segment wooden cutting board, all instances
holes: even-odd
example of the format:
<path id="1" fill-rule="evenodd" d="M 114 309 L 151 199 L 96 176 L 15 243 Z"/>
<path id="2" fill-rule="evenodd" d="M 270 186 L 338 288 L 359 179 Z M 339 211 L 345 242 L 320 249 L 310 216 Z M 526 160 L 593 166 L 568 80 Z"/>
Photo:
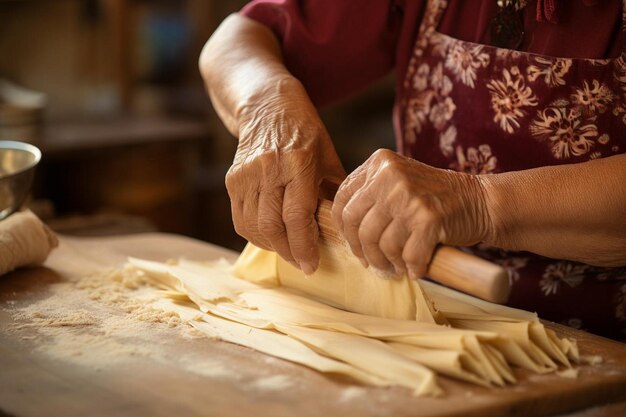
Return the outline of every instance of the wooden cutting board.
<path id="1" fill-rule="evenodd" d="M 224 416 L 414 416 L 542 416 L 566 413 L 597 405 L 626 400 L 626 345 L 552 324 L 560 334 L 578 339 L 582 355 L 603 355 L 604 364 L 581 366 L 578 380 L 549 375 L 528 375 L 518 372 L 521 383 L 506 388 L 486 389 L 442 378 L 441 384 L 448 394 L 441 398 L 414 398 L 407 390 L 399 388 L 385 389 L 366 387 L 320 374 L 303 367 L 235 345 L 190 334 L 183 326 L 170 329 L 167 325 L 138 321 L 117 310 L 90 299 L 85 292 L 74 289 L 72 282 L 95 271 L 121 265 L 127 256 L 161 260 L 183 256 L 190 259 L 203 260 L 223 257 L 233 260 L 237 254 L 222 248 L 174 235 L 148 234 L 123 237 L 89 239 L 65 238 L 43 268 L 18 271 L 0 278 L 0 415 L 31 416 L 82 416 L 86 415 L 129 416 L 217 415 Z M 61 316 L 71 310 L 91 311 L 97 320 L 79 325 L 59 326 L 49 330 L 28 327 L 29 316 L 43 320 L 57 310 Z"/>

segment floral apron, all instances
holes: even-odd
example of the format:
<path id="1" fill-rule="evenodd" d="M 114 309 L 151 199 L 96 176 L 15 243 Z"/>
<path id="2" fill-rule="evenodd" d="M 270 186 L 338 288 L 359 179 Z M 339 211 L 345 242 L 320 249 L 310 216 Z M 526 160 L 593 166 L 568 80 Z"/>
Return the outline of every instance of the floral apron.
<path id="1" fill-rule="evenodd" d="M 626 152 L 626 50 L 616 59 L 580 59 L 558 58 L 505 49 L 458 40 L 435 31 L 447 5 L 447 0 L 430 0 L 416 42 L 404 82 L 405 94 L 401 102 L 401 124 L 403 132 L 398 144 L 400 152 L 430 165 L 475 174 L 485 174 L 528 169 L 548 165 L 577 163 Z M 502 265 L 508 270 L 512 287 L 509 305 L 538 312 L 541 317 L 615 338 L 626 339 L 626 268 L 600 268 L 574 262 L 551 259 L 528 253 L 508 252 L 479 245 L 468 250 Z"/>

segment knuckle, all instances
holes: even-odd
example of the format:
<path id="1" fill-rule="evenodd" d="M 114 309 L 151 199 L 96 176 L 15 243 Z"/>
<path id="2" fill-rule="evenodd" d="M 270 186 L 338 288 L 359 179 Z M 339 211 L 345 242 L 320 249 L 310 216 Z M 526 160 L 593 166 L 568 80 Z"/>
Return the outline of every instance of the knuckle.
<path id="1" fill-rule="evenodd" d="M 412 213 L 412 220 L 411 222 L 414 226 L 417 225 L 422 228 L 426 227 L 428 225 L 433 225 L 440 224 L 443 220 L 443 213 L 436 197 L 429 195 L 420 195 L 409 199 L 409 200 L 406 206 L 408 213 Z"/>
<path id="2" fill-rule="evenodd" d="M 386 196 L 388 201 L 394 205 L 394 209 L 399 209 L 403 210 L 411 208 L 407 205 L 411 201 L 412 193 L 411 188 L 412 186 L 410 180 L 405 178 L 400 178 L 395 180 L 394 179 L 394 184 L 390 188 Z M 419 202 L 415 201 L 415 205 L 419 205 Z"/>
<path id="3" fill-rule="evenodd" d="M 379 246 L 381 250 L 389 260 L 402 260 L 402 245 L 393 239 L 380 239 Z"/>
<path id="4" fill-rule="evenodd" d="M 403 162 L 398 156 L 398 155 L 393 152 L 389 151 L 389 153 L 385 156 L 387 164 L 390 168 L 396 169 L 402 166 L 403 166 Z"/>
<path id="5" fill-rule="evenodd" d="M 397 186 L 401 186 L 404 188 L 408 188 L 412 182 L 403 174 L 402 169 L 401 162 L 394 160 L 386 160 L 380 164 L 379 172 L 379 176 L 383 179 L 387 181 L 391 181 Z"/>
<path id="6" fill-rule="evenodd" d="M 302 208 L 290 208 L 283 211 L 282 218 L 284 224 L 288 225 L 292 228 L 295 228 L 296 231 L 307 228 L 311 225 L 313 218 L 313 213 L 309 210 Z"/>
<path id="7" fill-rule="evenodd" d="M 236 183 L 237 181 L 236 174 L 230 170 L 229 170 L 225 177 L 225 185 L 229 193 L 233 193 L 236 189 Z"/>
<path id="8" fill-rule="evenodd" d="M 259 217 L 258 227 L 259 233 L 263 236 L 267 238 L 272 239 L 277 237 L 281 237 L 285 234 L 284 227 L 281 220 L 265 216 Z"/>
<path id="9" fill-rule="evenodd" d="M 439 210 L 435 209 L 430 202 L 426 202 L 422 204 L 422 209 L 419 211 L 418 216 L 419 222 L 425 225 L 439 225 L 442 221 L 442 215 Z"/>
<path id="10" fill-rule="evenodd" d="M 404 175 L 400 175 L 396 178 L 395 183 L 395 187 L 400 190 L 404 192 L 412 188 L 412 180 Z"/>
<path id="11" fill-rule="evenodd" d="M 377 244 L 378 242 L 378 236 L 375 235 L 370 228 L 362 227 L 361 226 L 358 230 L 358 237 L 363 246 L 373 246 Z"/>
<path id="12" fill-rule="evenodd" d="M 249 186 L 257 182 L 256 181 L 252 181 L 256 176 L 246 174 L 246 171 L 239 167 L 232 166 L 228 171 L 225 176 L 224 182 L 229 195 L 233 196 L 242 194 L 243 190 L 249 190 L 254 187 Z"/>
<path id="13" fill-rule="evenodd" d="M 358 226 L 360 222 L 360 219 L 356 211 L 351 208 L 350 206 L 346 206 L 341 214 L 341 217 L 344 224 L 350 226 Z"/>
<path id="14" fill-rule="evenodd" d="M 350 198 L 356 194 L 360 187 L 359 182 L 355 180 L 351 180 L 343 183 L 339 191 L 340 195 L 341 201 L 346 201 L 349 205 Z"/>
<path id="15" fill-rule="evenodd" d="M 372 158 L 376 160 L 384 159 L 388 159 L 389 158 L 393 155 L 395 155 L 396 154 L 392 151 L 388 149 L 384 148 L 379 148 L 381 149 L 377 149 L 372 155 Z"/>
<path id="16" fill-rule="evenodd" d="M 409 267 L 414 268 L 419 267 L 425 263 L 425 258 L 424 254 L 420 251 L 416 250 L 407 251 L 405 250 L 402 254 L 402 259 Z"/>
<path id="17" fill-rule="evenodd" d="M 288 156 L 284 160 L 287 165 L 288 163 L 288 169 L 289 171 L 303 175 L 311 174 L 313 172 L 313 168 L 317 166 L 316 162 L 317 160 L 313 151 L 309 149 L 298 149 L 289 152 Z"/>

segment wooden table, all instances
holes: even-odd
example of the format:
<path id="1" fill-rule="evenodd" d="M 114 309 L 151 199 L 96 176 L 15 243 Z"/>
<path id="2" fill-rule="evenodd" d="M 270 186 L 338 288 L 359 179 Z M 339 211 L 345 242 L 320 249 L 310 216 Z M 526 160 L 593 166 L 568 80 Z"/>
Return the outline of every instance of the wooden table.
<path id="1" fill-rule="evenodd" d="M 569 379 L 551 375 L 528 375 L 516 371 L 521 383 L 506 388 L 486 389 L 442 378 L 441 384 L 448 394 L 442 398 L 414 398 L 403 388 L 384 389 L 367 387 L 329 377 L 300 366 L 235 345 L 188 334 L 183 326 L 171 328 L 165 325 L 136 321 L 120 311 L 90 299 L 84 291 L 75 289 L 73 282 L 97 270 L 121 265 L 128 255 L 158 260 L 181 256 L 199 260 L 220 257 L 234 259 L 234 253 L 212 245 L 173 235 L 146 234 L 109 238 L 65 238 L 43 268 L 21 270 L 0 278 L 0 415 L 21 416 L 144 416 L 206 415 L 233 416 L 469 416 L 543 416 L 576 412 L 577 417 L 624 415 L 626 396 L 626 346 L 582 332 L 554 325 L 559 334 L 577 338 L 583 355 L 603 355 L 604 363 L 594 366 L 581 366 L 579 379 Z M 40 311 L 39 318 L 64 311 L 63 306 L 70 310 L 90 310 L 97 319 L 94 323 L 50 329 L 29 328 L 24 313 Z"/>

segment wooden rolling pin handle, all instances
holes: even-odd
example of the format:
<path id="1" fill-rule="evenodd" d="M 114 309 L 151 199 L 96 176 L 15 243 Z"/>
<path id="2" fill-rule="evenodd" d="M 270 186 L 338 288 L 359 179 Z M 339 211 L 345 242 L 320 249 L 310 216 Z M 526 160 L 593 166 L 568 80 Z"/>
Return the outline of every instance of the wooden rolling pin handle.
<path id="1" fill-rule="evenodd" d="M 442 245 L 436 249 L 428 269 L 427 276 L 433 280 L 455 289 L 488 301 L 501 304 L 507 301 L 510 293 L 510 287 L 508 274 L 505 269 L 500 266 L 473 255 L 449 246 Z M 345 244 L 341 236 L 334 226 L 331 216 L 332 201 L 321 200 L 318 207 L 317 218 L 321 237 L 333 244 Z"/>
<path id="2" fill-rule="evenodd" d="M 507 302 L 510 292 L 510 286 L 508 273 L 504 268 L 474 255 L 466 253 L 454 247 L 442 245 L 436 249 L 428 269 L 427 276 L 432 279 L 447 286 L 488 301 L 501 304 Z"/>

